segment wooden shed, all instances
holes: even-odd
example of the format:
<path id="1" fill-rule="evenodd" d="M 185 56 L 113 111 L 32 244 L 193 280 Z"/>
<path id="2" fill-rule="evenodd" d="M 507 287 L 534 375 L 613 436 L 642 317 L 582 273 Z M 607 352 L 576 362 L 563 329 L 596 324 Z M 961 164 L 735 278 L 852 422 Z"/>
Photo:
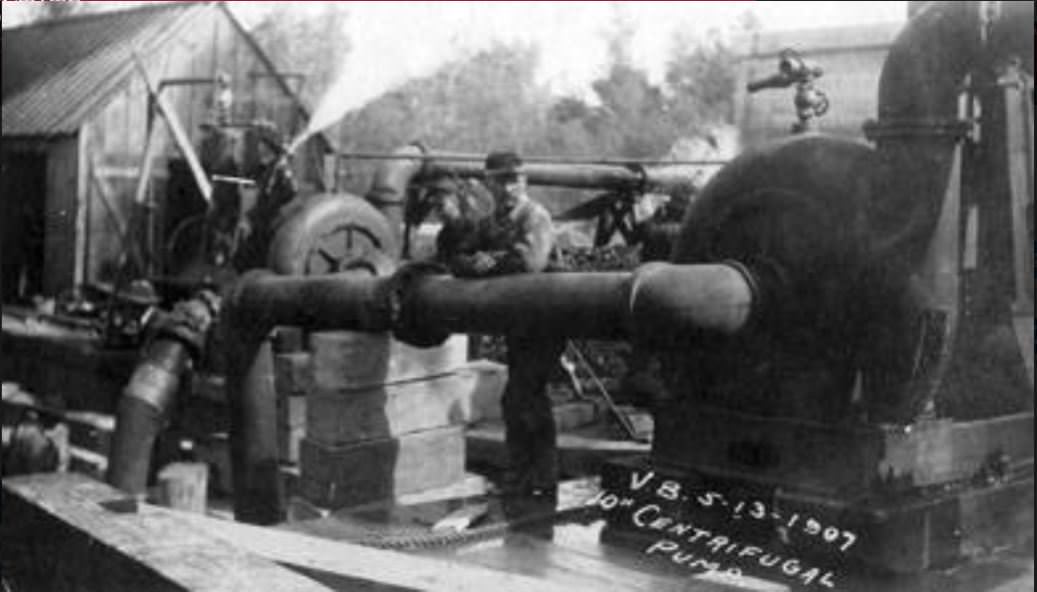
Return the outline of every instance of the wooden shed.
<path id="1" fill-rule="evenodd" d="M 148 247 L 160 249 L 171 222 L 203 207 L 183 157 L 164 121 L 154 116 L 140 64 L 171 107 L 196 150 L 205 134 L 202 124 L 212 120 L 218 87 L 213 81 L 222 74 L 228 75 L 232 94 L 231 121 L 272 120 L 285 135 L 302 130 L 309 114 L 286 79 L 226 6 L 220 3 L 173 3 L 63 18 L 2 31 L 2 143 L 3 301 L 40 293 L 52 297 L 83 283 L 112 280 L 116 263 L 125 250 L 124 238 L 134 207 L 147 138 L 151 135 L 152 157 L 146 197 Z M 322 188 L 324 158 L 331 149 L 325 137 L 317 134 L 295 153 L 292 164 L 302 191 Z"/>
<path id="2" fill-rule="evenodd" d="M 789 135 L 791 127 L 797 119 L 793 103 L 795 88 L 765 90 L 752 94 L 746 93 L 745 86 L 748 81 L 761 79 L 776 73 L 779 53 L 786 48 L 793 49 L 806 59 L 822 67 L 824 72 L 815 85 L 828 96 L 830 104 L 827 114 L 820 118 L 820 131 L 848 138 L 863 140 L 862 123 L 877 116 L 877 93 L 879 76 L 891 43 L 902 27 L 902 23 L 877 24 L 790 31 L 764 32 L 742 39 L 739 52 L 741 56 L 735 110 L 736 123 L 740 131 L 740 143 L 746 149 L 771 140 Z"/>

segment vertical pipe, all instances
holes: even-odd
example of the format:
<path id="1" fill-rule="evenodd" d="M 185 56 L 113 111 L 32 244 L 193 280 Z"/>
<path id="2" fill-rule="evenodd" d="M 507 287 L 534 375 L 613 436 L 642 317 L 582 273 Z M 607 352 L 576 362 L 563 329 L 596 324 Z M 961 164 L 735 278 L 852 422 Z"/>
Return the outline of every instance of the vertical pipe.
<path id="1" fill-rule="evenodd" d="M 190 357 L 186 347 L 176 339 L 157 339 L 148 346 L 141 363 L 137 366 L 118 404 L 116 428 L 110 454 L 107 480 L 113 486 L 135 495 L 145 494 L 154 443 L 163 428 L 180 385 L 180 377 L 189 362 Z"/>
<path id="2" fill-rule="evenodd" d="M 229 331 L 227 342 L 227 389 L 231 420 L 231 458 L 233 470 L 234 509 L 235 520 L 264 525 L 280 522 L 285 518 L 284 495 L 278 460 L 276 395 L 273 377 L 273 356 L 269 331 Z"/>

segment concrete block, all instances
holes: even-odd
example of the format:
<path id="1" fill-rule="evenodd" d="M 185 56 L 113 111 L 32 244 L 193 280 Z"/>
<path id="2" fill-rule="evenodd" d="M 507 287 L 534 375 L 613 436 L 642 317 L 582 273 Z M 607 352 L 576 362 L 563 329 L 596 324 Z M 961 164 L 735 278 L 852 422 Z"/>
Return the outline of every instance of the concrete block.
<path id="1" fill-rule="evenodd" d="M 482 421 L 501 418 L 501 397 L 507 381 L 508 371 L 505 365 L 487 360 L 472 360 L 458 370 L 459 374 L 470 376 L 470 380 L 466 384 L 470 386 L 470 390 L 461 393 L 459 397 L 461 409 L 467 423 L 474 423 Z"/>
<path id="2" fill-rule="evenodd" d="M 473 473 L 466 473 L 460 481 L 448 485 L 400 495 L 393 500 L 395 504 L 404 506 L 425 504 L 445 500 L 468 498 L 485 495 L 489 489 L 489 482 L 484 476 Z"/>
<path id="3" fill-rule="evenodd" d="M 450 372 L 465 364 L 467 357 L 467 337 L 463 335 L 453 336 L 440 346 L 431 348 L 416 348 L 397 341 L 387 334 L 373 334 L 349 332 L 317 332 L 310 335 L 310 348 L 312 352 L 312 366 L 313 388 L 320 390 L 355 389 L 415 379 Z"/>
<path id="4" fill-rule="evenodd" d="M 466 416 L 461 404 L 464 392 L 471 392 L 475 377 L 471 374 L 451 373 L 433 377 L 353 390 L 317 391 L 307 398 L 306 413 L 307 438 L 326 444 L 339 444 L 390 437 L 452 425 L 465 423 Z"/>
<path id="5" fill-rule="evenodd" d="M 389 375 L 389 365 L 391 337 L 387 334 L 374 334 L 354 332 L 317 332 L 310 335 L 312 382 L 314 388 L 326 390 L 358 388 L 385 383 Z"/>
<path id="6" fill-rule="evenodd" d="M 392 507 L 426 505 L 439 502 L 483 496 L 490 490 L 490 484 L 486 477 L 475 473 L 466 472 L 461 480 L 444 486 L 431 488 L 411 493 L 397 495 L 390 499 L 380 500 L 349 508 L 348 512 L 368 512 Z M 310 521 L 328 517 L 333 514 L 333 509 L 318 505 L 307 499 L 296 495 L 289 497 L 287 504 L 287 522 Z"/>
<path id="7" fill-rule="evenodd" d="M 338 508 L 394 498 L 396 496 L 449 485 L 461 480 L 464 476 L 465 448 L 463 432 L 460 427 L 452 426 L 403 435 L 397 438 L 388 438 L 341 446 L 329 446 L 304 438 L 300 447 L 301 468 L 300 495 L 316 505 L 331 508 Z"/>

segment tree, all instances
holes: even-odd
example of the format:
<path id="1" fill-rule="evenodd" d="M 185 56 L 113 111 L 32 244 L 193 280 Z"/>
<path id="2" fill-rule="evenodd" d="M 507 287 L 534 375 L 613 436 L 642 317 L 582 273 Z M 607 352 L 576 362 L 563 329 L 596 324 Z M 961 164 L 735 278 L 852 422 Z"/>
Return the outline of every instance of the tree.
<path id="1" fill-rule="evenodd" d="M 535 77 L 538 55 L 534 47 L 522 45 L 498 45 L 446 64 L 430 76 L 413 80 L 375 100 L 363 108 L 346 116 L 338 129 L 342 147 L 364 150 L 384 150 L 419 139 L 431 146 L 456 150 L 486 151 L 488 146 L 507 146 L 522 150 L 535 148 L 542 133 L 549 98 L 545 90 L 537 86 Z"/>
<path id="2" fill-rule="evenodd" d="M 301 97 L 307 104 L 314 105 L 324 94 L 339 74 L 351 46 L 345 27 L 349 17 L 347 3 L 314 3 L 315 9 L 272 10 L 252 29 L 251 34 L 267 51 L 280 73 L 291 75 L 297 74 L 303 76 L 298 90 Z"/>
<path id="3" fill-rule="evenodd" d="M 608 73 L 591 84 L 597 99 L 595 106 L 573 97 L 560 98 L 550 109 L 547 145 L 556 153 L 586 152 L 588 148 L 600 156 L 636 158 L 661 157 L 679 139 L 698 135 L 711 126 L 729 121 L 732 116 L 736 66 L 734 53 L 723 41 L 718 32 L 712 31 L 704 41 L 684 32 L 675 37 L 663 84 L 653 84 L 644 71 L 634 67 L 630 59 L 634 28 L 624 13 L 617 10 L 610 30 L 605 33 L 609 59 Z"/>
<path id="4" fill-rule="evenodd" d="M 737 62 L 735 54 L 720 38 L 719 31 L 711 30 L 704 42 L 682 33 L 676 34 L 671 57 L 667 65 L 665 80 L 673 118 L 685 121 L 687 126 L 698 127 L 711 123 L 728 122 L 732 121 Z"/>
<path id="5" fill-rule="evenodd" d="M 453 60 L 428 77 L 412 80 L 345 117 L 339 127 L 340 146 L 347 151 L 386 151 L 419 139 L 432 148 L 483 153 L 496 148 L 512 147 L 528 154 L 581 157 L 660 158 L 667 154 L 676 141 L 702 135 L 707 128 L 730 120 L 734 91 L 735 56 L 717 33 L 701 40 L 686 35 L 675 39 L 663 82 L 655 83 L 630 60 L 633 29 L 619 11 L 612 27 L 606 34 L 610 63 L 605 75 L 591 83 L 596 100 L 590 101 L 575 97 L 553 97 L 536 83 L 537 50 L 525 45 L 500 45 Z M 373 163 L 350 163 L 355 176 L 351 190 L 365 192 Z"/>

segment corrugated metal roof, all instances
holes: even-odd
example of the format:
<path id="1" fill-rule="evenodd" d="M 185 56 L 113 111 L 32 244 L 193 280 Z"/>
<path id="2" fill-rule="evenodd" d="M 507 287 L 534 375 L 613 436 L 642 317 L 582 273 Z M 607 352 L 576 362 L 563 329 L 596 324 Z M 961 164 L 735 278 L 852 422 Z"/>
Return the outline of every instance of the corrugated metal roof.
<path id="1" fill-rule="evenodd" d="M 174 2 L 134 9 L 74 17 L 5 30 L 2 34 L 2 136 L 56 136 L 75 132 L 87 117 L 133 72 L 132 53 L 148 54 L 173 37 L 208 4 Z"/>

